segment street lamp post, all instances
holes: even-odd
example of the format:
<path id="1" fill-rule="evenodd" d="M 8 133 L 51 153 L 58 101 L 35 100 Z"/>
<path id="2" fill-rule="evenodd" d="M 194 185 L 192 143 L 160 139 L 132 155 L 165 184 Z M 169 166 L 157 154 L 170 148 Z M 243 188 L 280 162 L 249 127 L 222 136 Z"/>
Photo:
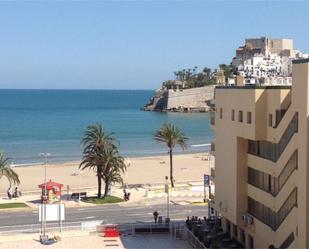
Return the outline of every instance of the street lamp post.
<path id="1" fill-rule="evenodd" d="M 45 158 L 44 165 L 44 187 L 43 204 L 43 215 L 41 216 L 42 218 L 42 222 L 41 226 L 43 231 L 43 237 L 45 237 L 46 233 L 46 210 L 47 192 L 47 172 L 46 174 L 47 158 L 52 154 L 44 152 L 46 153 L 41 153 L 38 155 Z"/>
<path id="2" fill-rule="evenodd" d="M 169 223 L 169 189 L 168 178 L 169 177 L 165 176 L 166 183 L 165 184 L 165 192 L 167 195 L 167 220 Z"/>

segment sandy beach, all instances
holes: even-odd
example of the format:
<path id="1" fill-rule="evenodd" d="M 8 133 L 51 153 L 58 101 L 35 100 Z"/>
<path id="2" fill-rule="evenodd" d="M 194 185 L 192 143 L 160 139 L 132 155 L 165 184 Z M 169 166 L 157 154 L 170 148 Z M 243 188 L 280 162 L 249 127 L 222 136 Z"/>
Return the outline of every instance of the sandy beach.
<path id="1" fill-rule="evenodd" d="M 167 154 L 166 156 L 129 158 L 130 165 L 123 177 L 125 182 L 129 184 L 149 184 L 164 183 L 166 175 L 169 176 L 169 158 Z M 95 173 L 91 170 L 86 170 L 80 175 L 73 174 L 78 172 L 79 161 L 73 161 L 75 162 L 55 163 L 47 163 L 47 180 L 52 179 L 52 181 L 63 183 L 65 191 L 68 184 L 70 189 L 85 188 L 96 188 L 97 184 Z M 174 176 L 176 183 L 188 181 L 203 181 L 203 174 L 210 174 L 210 165 L 214 163 L 214 158 L 213 156 L 209 162 L 207 153 L 201 153 L 197 154 L 188 154 L 174 155 L 173 159 L 174 167 Z M 38 191 L 38 185 L 44 182 L 44 165 L 34 165 L 36 166 L 18 167 L 14 168 L 20 178 L 21 183 L 20 188 L 23 192 L 34 191 Z M 5 193 L 9 185 L 8 181 L 3 177 L 0 182 L 0 192 Z"/>

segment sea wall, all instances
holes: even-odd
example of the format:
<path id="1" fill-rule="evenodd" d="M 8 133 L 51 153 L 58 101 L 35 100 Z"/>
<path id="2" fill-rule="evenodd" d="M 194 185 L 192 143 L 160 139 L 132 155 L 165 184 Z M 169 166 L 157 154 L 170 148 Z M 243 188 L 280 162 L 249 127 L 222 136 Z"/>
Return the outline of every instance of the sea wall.
<path id="1" fill-rule="evenodd" d="M 187 89 L 179 90 L 168 90 L 168 95 L 167 99 L 166 110 L 178 110 L 187 109 L 191 110 L 198 109 L 208 109 L 208 106 L 206 102 L 213 99 L 214 95 L 214 91 L 215 85 L 210 85 L 212 86 L 207 86 L 203 87 Z"/>

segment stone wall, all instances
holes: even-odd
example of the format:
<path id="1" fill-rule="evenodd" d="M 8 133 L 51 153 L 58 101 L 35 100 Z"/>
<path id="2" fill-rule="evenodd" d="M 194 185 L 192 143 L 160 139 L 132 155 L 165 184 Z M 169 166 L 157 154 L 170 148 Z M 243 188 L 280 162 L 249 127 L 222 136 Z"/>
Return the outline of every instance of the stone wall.
<path id="1" fill-rule="evenodd" d="M 174 91 L 175 90 L 168 90 L 168 98 L 166 108 L 167 110 L 178 109 L 187 108 L 191 109 L 208 108 L 206 101 L 213 99 L 214 95 L 214 85 L 210 85 L 212 86 L 207 86 L 203 87 L 187 89 Z"/>

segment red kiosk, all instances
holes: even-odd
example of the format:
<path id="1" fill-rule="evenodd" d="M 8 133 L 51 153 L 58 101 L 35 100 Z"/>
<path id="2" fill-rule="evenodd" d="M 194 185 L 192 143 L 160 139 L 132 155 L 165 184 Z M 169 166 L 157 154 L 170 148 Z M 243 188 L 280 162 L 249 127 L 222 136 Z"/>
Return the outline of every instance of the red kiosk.
<path id="1" fill-rule="evenodd" d="M 63 184 L 58 183 L 51 181 L 51 178 L 47 183 L 43 183 L 37 186 L 42 189 L 41 201 L 43 202 L 46 201 L 47 203 L 51 203 L 60 201 L 61 199 L 61 189 L 63 186 Z M 46 194 L 45 192 L 45 188 L 47 192 Z M 46 196 L 46 198 L 43 197 Z"/>
<path id="2" fill-rule="evenodd" d="M 106 224 L 105 226 L 104 224 L 103 232 L 103 236 L 106 237 L 119 237 L 120 234 L 119 229 L 119 225 L 117 224 Z"/>

